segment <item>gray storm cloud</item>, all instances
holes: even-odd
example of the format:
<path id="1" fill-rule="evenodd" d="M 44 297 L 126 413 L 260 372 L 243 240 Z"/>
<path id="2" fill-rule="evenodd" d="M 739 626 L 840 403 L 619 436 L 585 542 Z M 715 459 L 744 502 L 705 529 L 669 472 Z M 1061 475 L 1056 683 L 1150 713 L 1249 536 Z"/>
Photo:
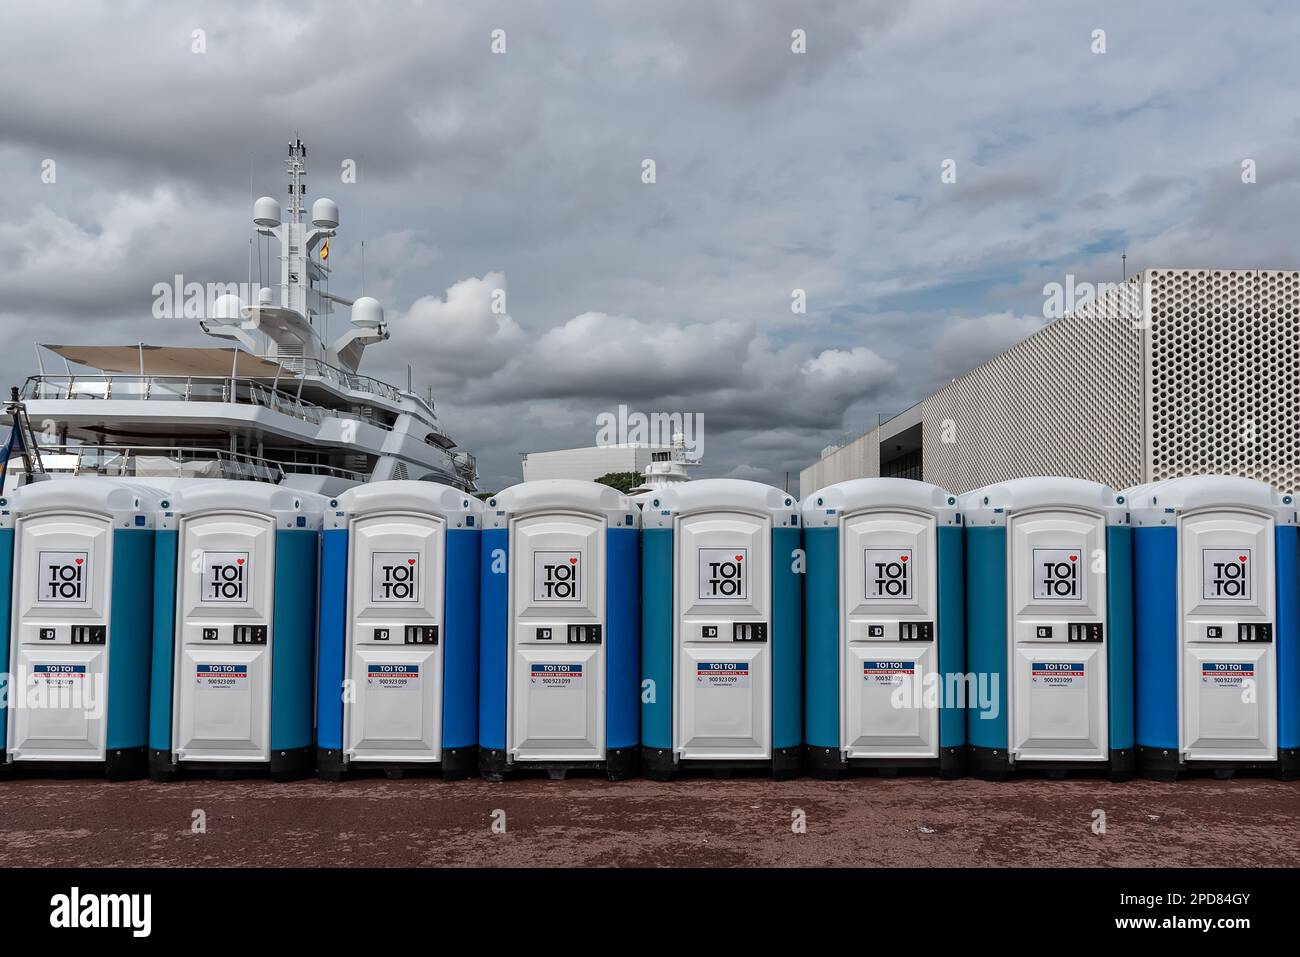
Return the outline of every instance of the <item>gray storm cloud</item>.
<path id="1" fill-rule="evenodd" d="M 251 274 L 248 211 L 253 195 L 282 195 L 284 145 L 296 130 L 308 144 L 308 195 L 338 200 L 344 220 L 331 257 L 336 292 L 379 295 L 393 320 L 395 341 L 367 352 L 365 372 L 433 387 L 444 425 L 479 456 L 486 486 L 517 480 L 519 452 L 591 443 L 597 415 L 618 405 L 706 414 L 709 473 L 782 479 L 844 433 L 868 426 L 1038 327 L 1045 282 L 1117 280 L 1121 250 L 1132 268 L 1184 264 L 1294 266 L 1299 199 L 1294 43 L 1300 11 L 1187 2 L 1152 30 L 1150 9 L 1120 1 L 1076 6 L 944 2 L 700 3 L 320 3 L 7 3 L 0 11 L 0 370 L 5 386 L 33 372 L 33 341 L 201 343 L 193 325 L 150 318 L 151 288 L 179 274 L 192 281 L 242 282 Z M 1090 51 L 1095 29 L 1106 30 L 1107 53 Z M 490 308 L 494 288 L 508 290 L 504 313 Z M 492 53 L 491 33 L 504 29 L 507 53 Z M 1257 182 L 1241 183 L 1244 159 L 1257 164 Z M 641 182 L 643 160 L 655 161 L 656 183 Z M 806 294 L 807 312 L 790 311 L 795 289 Z M 806 53 L 791 52 L 793 31 L 806 36 Z M 956 182 L 941 182 L 944 161 L 954 161 Z M 356 183 L 343 182 L 344 161 L 355 163 Z"/>

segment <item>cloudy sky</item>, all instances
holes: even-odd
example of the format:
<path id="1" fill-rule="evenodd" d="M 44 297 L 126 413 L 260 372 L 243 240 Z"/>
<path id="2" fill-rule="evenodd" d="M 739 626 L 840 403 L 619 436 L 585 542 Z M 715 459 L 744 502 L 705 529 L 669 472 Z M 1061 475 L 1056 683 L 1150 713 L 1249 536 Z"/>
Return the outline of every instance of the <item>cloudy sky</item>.
<path id="1" fill-rule="evenodd" d="M 1281 2 L 1010 3 L 663 0 L 654 3 L 562 2 L 71 3 L 7 0 L 0 20 L 0 384 L 18 383 L 35 369 L 33 342 L 204 344 L 194 323 L 152 319 L 153 286 L 160 281 L 235 282 L 247 278 L 250 190 L 282 197 L 284 147 L 296 129 L 308 145 L 308 198 L 334 197 L 344 220 L 331 252 L 334 291 L 378 296 L 388 310 L 394 340 L 368 351 L 362 372 L 433 388 L 444 427 L 478 456 L 485 489 L 519 480 L 519 452 L 593 444 L 599 414 L 616 408 L 704 414 L 706 474 L 785 482 L 829 443 L 863 430 L 1042 325 L 1045 283 L 1118 280 L 1125 249 L 1130 271 L 1159 265 L 1295 267 L 1300 228 L 1300 10 Z M 491 290 L 506 289 L 507 315 L 491 311 Z M 795 289 L 806 291 L 807 313 L 791 312 Z M 356 183 L 340 181 L 344 161 L 356 162 Z M 792 52 L 794 30 L 806 35 L 806 53 Z M 643 183 L 644 160 L 654 160 L 655 183 Z M 493 52 L 493 31 L 504 31 L 505 53 Z"/>

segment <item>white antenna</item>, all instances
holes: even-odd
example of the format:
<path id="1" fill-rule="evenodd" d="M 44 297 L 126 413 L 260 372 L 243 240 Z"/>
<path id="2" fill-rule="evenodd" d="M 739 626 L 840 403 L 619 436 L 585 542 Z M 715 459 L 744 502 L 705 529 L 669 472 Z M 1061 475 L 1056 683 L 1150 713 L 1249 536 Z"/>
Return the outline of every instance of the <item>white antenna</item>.
<path id="1" fill-rule="evenodd" d="M 306 151 L 305 146 L 295 131 L 295 141 L 289 145 L 289 158 L 286 162 L 286 170 L 289 175 L 289 194 L 290 198 L 289 209 L 292 223 L 301 224 L 306 185 L 302 178 L 305 174 L 305 161 Z"/>

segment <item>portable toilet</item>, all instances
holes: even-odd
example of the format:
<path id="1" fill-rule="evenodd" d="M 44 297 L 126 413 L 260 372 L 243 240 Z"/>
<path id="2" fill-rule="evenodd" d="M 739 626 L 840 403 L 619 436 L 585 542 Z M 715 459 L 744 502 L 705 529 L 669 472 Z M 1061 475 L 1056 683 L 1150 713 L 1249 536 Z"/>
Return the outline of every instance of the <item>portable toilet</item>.
<path id="1" fill-rule="evenodd" d="M 967 493 L 959 498 L 966 533 L 967 664 L 977 698 L 966 700 L 970 769 L 978 775 L 1000 777 L 1016 769 L 1041 769 L 1055 775 L 1090 764 L 1108 770 L 1113 778 L 1131 777 L 1134 761 L 1131 535 L 1124 497 L 1103 485 L 1078 479 L 1044 477 L 1013 480 Z"/>
<path id="2" fill-rule="evenodd" d="M 897 478 L 865 478 L 831 485 L 804 498 L 802 510 L 807 568 L 805 582 L 805 749 L 809 769 L 816 776 L 834 776 L 848 766 L 877 768 L 889 775 L 904 767 L 934 767 L 944 776 L 959 776 L 965 765 L 965 624 L 962 527 L 955 496 L 931 484 Z"/>
<path id="3" fill-rule="evenodd" d="M 154 620 L 149 743 L 150 775 L 164 781 L 182 769 L 206 769 L 220 773 L 244 770 L 268 770 L 274 779 L 293 779 L 313 772 L 315 759 L 313 726 L 318 566 L 322 512 L 326 501 L 322 496 L 259 482 L 231 480 L 192 480 L 173 484 L 160 504 L 154 564 Z"/>
<path id="4" fill-rule="evenodd" d="M 745 480 L 704 479 L 659 490 L 643 508 L 642 597 L 642 765 L 646 775 L 662 779 L 683 768 L 769 768 L 778 779 L 796 775 L 802 764 L 802 554 L 798 503 L 794 497 L 774 487 Z"/>
<path id="5" fill-rule="evenodd" d="M 588 481 L 542 480 L 511 486 L 488 499 L 481 544 L 479 695 L 479 764 L 482 775 L 500 781 L 507 772 L 528 768 L 543 769 L 556 779 L 577 768 L 604 768 L 611 780 L 634 776 L 637 762 L 639 627 L 639 515 L 631 501 L 615 489 Z"/>
<path id="6" fill-rule="evenodd" d="M 158 500 L 155 492 L 104 477 L 36 481 L 0 499 L 0 656 L 6 664 L 10 685 L 0 702 L 0 727 L 5 769 L 64 769 L 77 766 L 102 768 L 111 780 L 144 776 L 146 769 L 155 512 Z"/>
<path id="7" fill-rule="evenodd" d="M 463 778 L 477 772 L 479 566 L 483 505 L 475 496 L 443 484 L 419 481 L 381 481 L 354 487 L 329 501 L 324 521 L 321 567 L 317 704 L 317 768 L 322 777 L 337 779 L 350 769 L 374 768 L 396 777 L 405 770 L 439 768 L 445 778 Z"/>
<path id="8" fill-rule="evenodd" d="M 1127 491 L 1133 524 L 1138 769 L 1145 776 L 1172 780 L 1180 771 L 1199 768 L 1227 777 L 1236 769 L 1273 769 L 1282 777 L 1293 777 L 1300 768 L 1300 571 L 1297 553 L 1297 514 L 1294 498 L 1252 479 L 1207 475 L 1170 480 Z"/>

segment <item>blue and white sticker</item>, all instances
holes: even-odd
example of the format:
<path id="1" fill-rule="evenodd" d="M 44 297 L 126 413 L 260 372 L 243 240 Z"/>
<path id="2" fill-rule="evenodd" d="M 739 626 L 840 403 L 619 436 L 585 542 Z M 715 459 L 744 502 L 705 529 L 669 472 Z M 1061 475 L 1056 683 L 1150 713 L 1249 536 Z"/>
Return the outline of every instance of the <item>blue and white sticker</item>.
<path id="1" fill-rule="evenodd" d="M 39 663 L 32 666 L 32 682 L 50 689 L 80 687 L 87 676 L 87 666 L 83 664 L 69 664 Z"/>
<path id="2" fill-rule="evenodd" d="M 376 690 L 399 690 L 417 686 L 420 678 L 420 668 L 418 664 L 393 664 L 368 664 L 367 669 L 366 680 L 369 687 Z"/>
<path id="3" fill-rule="evenodd" d="M 697 684 L 710 688 L 749 688 L 751 679 L 750 666 L 748 662 L 740 661 L 716 662 L 701 661 L 696 664 Z"/>
<path id="4" fill-rule="evenodd" d="M 196 686 L 209 690 L 228 690 L 247 687 L 248 666 L 243 664 L 196 664 Z"/>
<path id="5" fill-rule="evenodd" d="M 1066 688 L 1082 687 L 1086 678 L 1085 664 L 1081 662 L 1031 662 L 1031 683 L 1041 687 Z"/>
<path id="6" fill-rule="evenodd" d="M 530 669 L 530 683 L 534 689 L 551 689 L 568 690 L 581 687 L 581 681 L 583 677 L 583 665 L 574 663 L 532 663 Z"/>
<path id="7" fill-rule="evenodd" d="M 1252 662 L 1216 662 L 1204 661 L 1201 666 L 1202 684 L 1219 688 L 1240 689 L 1246 680 L 1252 680 L 1256 677 L 1255 667 Z"/>
<path id="8" fill-rule="evenodd" d="M 865 684 L 881 687 L 897 687 L 915 678 L 917 674 L 917 662 L 913 660 L 864 660 L 862 672 Z"/>

